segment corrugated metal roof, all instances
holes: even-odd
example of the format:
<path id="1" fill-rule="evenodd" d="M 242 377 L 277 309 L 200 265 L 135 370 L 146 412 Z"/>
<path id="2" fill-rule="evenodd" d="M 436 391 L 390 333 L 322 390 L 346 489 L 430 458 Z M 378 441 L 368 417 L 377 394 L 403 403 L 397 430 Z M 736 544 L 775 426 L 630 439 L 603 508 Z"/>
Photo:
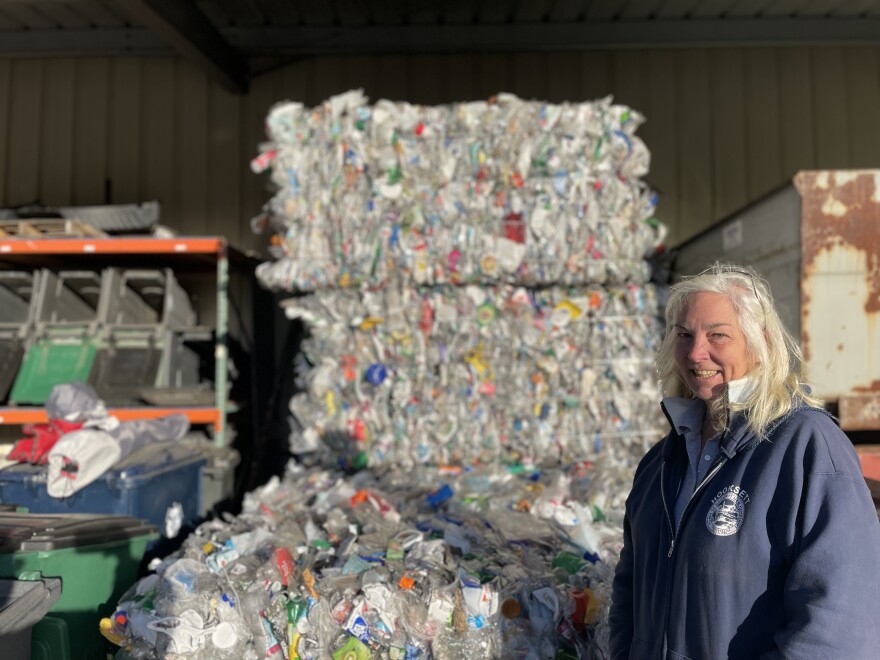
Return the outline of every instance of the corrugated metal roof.
<path id="1" fill-rule="evenodd" d="M 600 48 L 779 44 L 879 44 L 880 36 L 880 0 L 4 0 L 0 5 L 0 57 L 44 56 L 181 54 L 201 61 L 233 89 L 243 92 L 265 58 L 294 60 L 315 55 L 450 52 L 516 52 Z"/>

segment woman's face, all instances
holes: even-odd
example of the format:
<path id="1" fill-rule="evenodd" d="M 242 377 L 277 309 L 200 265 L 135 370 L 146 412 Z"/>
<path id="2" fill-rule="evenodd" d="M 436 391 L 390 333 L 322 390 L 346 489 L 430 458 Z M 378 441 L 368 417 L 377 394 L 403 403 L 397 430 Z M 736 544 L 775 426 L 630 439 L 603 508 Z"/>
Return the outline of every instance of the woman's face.
<path id="1" fill-rule="evenodd" d="M 682 378 L 698 398 L 708 401 L 722 393 L 724 383 L 744 377 L 752 367 L 752 361 L 748 354 L 744 335 L 740 329 L 734 310 L 727 297 L 721 294 L 705 292 L 691 296 L 672 330 L 676 336 L 675 358 Z"/>

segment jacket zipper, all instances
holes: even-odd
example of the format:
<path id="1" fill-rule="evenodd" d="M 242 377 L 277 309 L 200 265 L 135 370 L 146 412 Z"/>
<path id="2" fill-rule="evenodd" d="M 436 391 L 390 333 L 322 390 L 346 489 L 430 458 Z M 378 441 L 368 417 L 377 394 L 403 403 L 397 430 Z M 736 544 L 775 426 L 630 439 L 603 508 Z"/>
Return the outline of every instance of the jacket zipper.
<path id="1" fill-rule="evenodd" d="M 676 538 L 694 497 L 702 488 L 720 469 L 728 459 L 724 458 L 713 466 L 711 470 L 695 488 L 687 503 L 677 526 L 673 529 L 672 521 L 673 519 L 666 500 L 664 484 L 665 460 L 661 467 L 661 496 L 671 537 L 671 542 L 666 558 L 671 559 L 673 554 Z M 667 567 L 666 589 L 665 600 L 666 608 L 663 635 L 663 648 L 668 649 L 667 638 L 671 605 L 670 600 L 670 591 L 673 574 L 673 565 L 670 561 Z"/>
<path id="2" fill-rule="evenodd" d="M 664 510 L 666 514 L 666 519 L 672 541 L 667 557 L 671 557 L 676 535 L 676 531 L 673 527 L 672 522 L 672 518 L 669 512 L 669 508 L 666 499 L 665 494 L 664 475 L 666 470 L 665 467 L 665 461 L 664 459 L 661 469 L 660 481 L 662 502 L 663 502 Z"/>
<path id="3" fill-rule="evenodd" d="M 681 527 L 681 524 L 693 499 L 706 483 L 707 484 L 711 479 L 727 461 L 727 457 L 717 462 L 696 488 L 689 498 L 678 524 L 674 531 L 672 529 L 671 518 L 665 497 L 665 492 L 662 491 L 664 507 L 667 514 L 667 520 L 671 533 L 671 541 L 667 556 L 670 559 L 673 553 L 676 539 Z M 662 471 L 661 473 L 661 490 L 663 487 Z"/>

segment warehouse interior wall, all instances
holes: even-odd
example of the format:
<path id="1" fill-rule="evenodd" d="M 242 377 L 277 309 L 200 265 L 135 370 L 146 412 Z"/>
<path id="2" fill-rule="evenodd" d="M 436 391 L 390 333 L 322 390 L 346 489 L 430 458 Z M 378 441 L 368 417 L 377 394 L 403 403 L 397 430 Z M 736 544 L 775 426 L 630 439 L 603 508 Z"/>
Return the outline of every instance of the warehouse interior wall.
<path id="1" fill-rule="evenodd" d="M 271 105 L 285 99 L 313 105 L 337 93 L 360 86 L 373 101 L 383 98 L 429 104 L 486 98 L 500 91 L 553 102 L 589 100 L 608 95 L 642 113 L 648 119 L 638 132 L 653 155 L 648 181 L 661 193 L 657 215 L 670 229 L 668 244 L 676 244 L 783 183 L 800 169 L 874 167 L 880 150 L 880 49 L 866 47 L 778 48 L 742 48 L 637 50 L 503 54 L 329 57 L 305 59 L 255 77 L 249 95 L 230 94 L 189 61 L 166 58 L 0 59 L 0 206 L 129 203 L 157 199 L 162 205 L 162 222 L 186 234 L 223 234 L 239 249 L 261 251 L 266 239 L 250 232 L 249 220 L 269 197 L 268 175 L 253 175 L 248 165 L 263 137 L 263 121 Z"/>
<path id="2" fill-rule="evenodd" d="M 670 228 L 667 243 L 673 246 L 789 180 L 800 169 L 877 167 L 880 141 L 880 49 L 867 47 L 757 48 L 666 49 L 505 54 L 403 55 L 310 58 L 279 66 L 255 77 L 248 95 L 233 95 L 187 59 L 165 58 L 0 59 L 0 207 L 139 203 L 156 199 L 162 204 L 162 223 L 188 235 L 222 235 L 241 250 L 263 255 L 268 237 L 253 234 L 249 222 L 271 195 L 268 173 L 255 175 L 248 165 L 264 136 L 263 121 L 272 104 L 291 99 L 311 106 L 346 90 L 362 87 L 373 103 L 381 98 L 431 104 L 487 98 L 501 91 L 553 102 L 590 100 L 609 95 L 646 116 L 638 132 L 653 156 L 647 180 L 659 193 L 658 217 Z M 247 279 L 231 283 L 230 334 L 248 345 L 255 337 L 253 294 Z"/>
<path id="3" fill-rule="evenodd" d="M 157 199 L 162 205 L 162 223 L 186 235 L 223 235 L 240 250 L 262 256 L 269 237 L 252 234 L 249 221 L 271 196 L 268 173 L 254 174 L 248 165 L 264 139 L 264 120 L 272 104 L 292 99 L 310 106 L 351 88 L 362 88 L 373 103 L 381 98 L 428 104 L 483 99 L 502 91 L 553 102 L 591 100 L 609 95 L 646 116 L 638 132 L 652 154 L 652 166 L 646 179 L 659 193 L 658 217 L 669 227 L 668 245 L 675 245 L 786 182 L 799 170 L 878 167 L 880 138 L 880 49 L 863 47 L 783 48 L 762 47 L 453 55 L 322 57 L 287 63 L 256 77 L 247 96 L 230 93 L 196 65 L 179 58 L 0 59 L 0 207 L 139 203 Z M 281 318 L 271 296 L 256 289 L 252 281 L 241 277 L 230 285 L 230 335 L 245 351 L 237 366 L 259 389 L 250 388 L 256 417 L 287 407 L 277 389 L 292 370 L 291 344 L 299 345 L 301 329 Z M 252 419 L 255 435 L 266 420 Z M 252 465 L 265 464 L 264 457 L 251 457 Z M 255 486 L 261 475 L 247 476 Z"/>

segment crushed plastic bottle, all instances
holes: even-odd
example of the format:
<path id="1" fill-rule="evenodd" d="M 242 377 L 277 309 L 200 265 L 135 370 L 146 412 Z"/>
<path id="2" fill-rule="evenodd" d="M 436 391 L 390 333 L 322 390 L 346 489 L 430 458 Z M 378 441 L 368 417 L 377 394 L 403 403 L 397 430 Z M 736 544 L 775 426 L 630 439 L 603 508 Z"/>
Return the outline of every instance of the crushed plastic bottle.
<path id="1" fill-rule="evenodd" d="M 120 601 L 113 617 L 105 622 L 105 636 L 121 646 L 121 657 L 242 658 L 418 658 L 557 657 L 558 652 L 588 658 L 608 653 L 603 618 L 622 533 L 619 511 L 599 511 L 609 483 L 592 465 L 536 469 L 520 465 L 465 469 L 418 467 L 411 471 L 362 472 L 352 475 L 320 465 L 308 467 L 291 460 L 284 478 L 274 480 L 247 495 L 240 515 L 204 523 L 185 540 L 180 550 L 162 561 L 157 571 L 132 586 Z M 210 557 L 228 547 L 231 540 L 244 551 L 216 571 L 209 566 Z M 431 503 L 430 494 L 444 492 L 442 501 Z M 577 524 L 559 511 L 578 513 Z"/>

